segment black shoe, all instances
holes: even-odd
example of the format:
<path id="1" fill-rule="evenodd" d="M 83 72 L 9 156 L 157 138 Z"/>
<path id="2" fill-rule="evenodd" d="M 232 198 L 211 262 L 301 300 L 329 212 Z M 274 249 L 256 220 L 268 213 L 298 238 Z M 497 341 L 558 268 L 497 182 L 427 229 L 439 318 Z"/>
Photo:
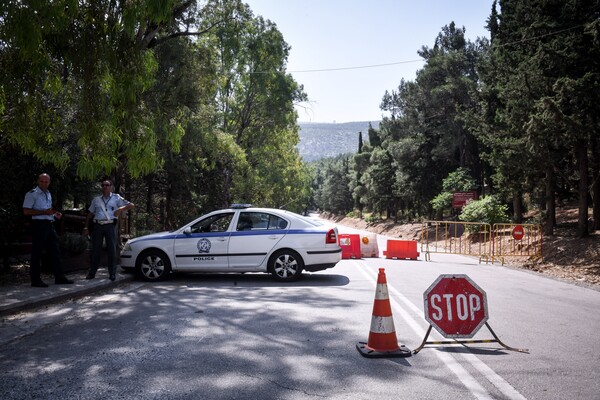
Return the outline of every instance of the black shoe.
<path id="1" fill-rule="evenodd" d="M 42 281 L 41 280 L 39 281 L 35 281 L 31 283 L 31 286 L 34 287 L 48 287 L 48 285 Z"/>
<path id="2" fill-rule="evenodd" d="M 95 278 L 95 274 L 93 274 L 89 273 L 85 278 L 86 280 L 90 280 Z"/>
<path id="3" fill-rule="evenodd" d="M 55 284 L 73 284 L 74 282 L 74 281 L 69 279 L 65 277 L 55 278 Z"/>
<path id="4" fill-rule="evenodd" d="M 116 275 L 114 274 L 110 274 L 109 278 L 111 281 L 115 281 L 116 277 Z"/>

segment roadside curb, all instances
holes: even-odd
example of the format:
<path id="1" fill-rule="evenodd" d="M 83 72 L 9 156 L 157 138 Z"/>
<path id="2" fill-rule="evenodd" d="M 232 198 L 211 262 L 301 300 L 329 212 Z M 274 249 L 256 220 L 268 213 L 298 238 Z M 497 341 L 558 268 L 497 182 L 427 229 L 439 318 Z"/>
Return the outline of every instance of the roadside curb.
<path id="1" fill-rule="evenodd" d="M 105 278 L 87 281 L 83 279 L 77 279 L 73 285 L 58 285 L 50 284 L 48 288 L 31 288 L 29 284 L 20 286 L 2 294 L 2 298 L 0 302 L 0 316 L 5 316 L 47 305 L 58 303 L 66 300 L 75 299 L 103 290 L 116 287 L 134 280 L 134 276 L 131 274 L 122 275 L 117 273 L 117 279 L 113 282 Z"/>

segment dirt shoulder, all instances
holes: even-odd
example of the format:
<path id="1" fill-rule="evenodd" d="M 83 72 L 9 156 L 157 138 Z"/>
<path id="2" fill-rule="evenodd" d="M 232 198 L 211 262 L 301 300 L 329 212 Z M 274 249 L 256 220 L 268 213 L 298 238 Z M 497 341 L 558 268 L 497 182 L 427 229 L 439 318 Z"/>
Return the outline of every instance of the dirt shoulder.
<path id="1" fill-rule="evenodd" d="M 600 232 L 591 233 L 589 237 L 581 239 L 576 237 L 577 217 L 577 210 L 568 209 L 557 211 L 557 225 L 554 236 L 544 236 L 542 250 L 544 260 L 533 260 L 525 258 L 506 258 L 507 266 L 523 269 L 550 276 L 574 283 L 600 290 Z M 342 225 L 375 233 L 406 240 L 420 240 L 422 223 L 412 223 L 398 224 L 391 221 L 385 221 L 369 224 L 360 219 L 328 215 L 321 216 Z"/>

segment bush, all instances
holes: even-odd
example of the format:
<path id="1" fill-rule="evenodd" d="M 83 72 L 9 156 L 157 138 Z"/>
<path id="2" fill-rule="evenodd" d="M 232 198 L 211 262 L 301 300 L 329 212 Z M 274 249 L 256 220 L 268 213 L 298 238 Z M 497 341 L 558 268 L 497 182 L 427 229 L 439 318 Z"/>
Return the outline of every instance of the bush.
<path id="1" fill-rule="evenodd" d="M 77 255 L 83 253 L 88 247 L 88 242 L 87 238 L 79 234 L 71 233 L 65 233 L 60 236 L 60 244 L 61 250 L 73 254 Z"/>
<path id="2" fill-rule="evenodd" d="M 443 192 L 439 194 L 430 202 L 432 206 L 435 211 L 442 211 L 451 207 L 452 205 L 453 193 L 449 192 Z"/>
<path id="3" fill-rule="evenodd" d="M 349 212 L 346 214 L 346 217 L 353 218 L 358 218 L 358 213 L 354 210 Z"/>
<path id="4" fill-rule="evenodd" d="M 468 202 L 463 208 L 462 212 L 459 217 L 460 221 L 471 222 L 482 222 L 492 225 L 496 223 L 509 222 L 510 218 L 508 214 L 508 206 L 500 202 L 494 195 L 490 196 L 487 196 L 481 199 Z"/>
<path id="5" fill-rule="evenodd" d="M 370 215 L 364 220 L 368 223 L 377 223 L 382 221 L 383 219 L 379 216 L 374 215 Z"/>
<path id="6" fill-rule="evenodd" d="M 453 198 L 453 193 L 458 191 L 462 192 L 474 190 L 476 187 L 476 181 L 471 176 L 469 171 L 465 168 L 461 167 L 447 176 L 442 183 L 442 192 L 437 195 L 430 203 L 435 211 L 440 212 L 451 207 Z"/>

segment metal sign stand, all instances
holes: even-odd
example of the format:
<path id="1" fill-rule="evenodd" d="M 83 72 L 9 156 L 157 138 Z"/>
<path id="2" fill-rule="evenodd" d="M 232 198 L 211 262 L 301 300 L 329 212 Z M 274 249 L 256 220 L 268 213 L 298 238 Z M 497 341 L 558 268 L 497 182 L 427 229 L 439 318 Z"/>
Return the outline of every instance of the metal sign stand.
<path id="1" fill-rule="evenodd" d="M 485 325 L 488 329 L 494 338 L 494 339 L 463 340 L 439 341 L 432 341 L 428 342 L 427 340 L 432 328 L 430 324 L 422 343 L 413 352 L 413 354 L 416 354 L 428 344 L 435 345 L 462 344 L 489 343 L 497 343 L 508 350 L 520 352 L 525 353 L 529 353 L 529 349 L 520 349 L 511 347 L 502 342 L 495 333 L 486 321 Z"/>

